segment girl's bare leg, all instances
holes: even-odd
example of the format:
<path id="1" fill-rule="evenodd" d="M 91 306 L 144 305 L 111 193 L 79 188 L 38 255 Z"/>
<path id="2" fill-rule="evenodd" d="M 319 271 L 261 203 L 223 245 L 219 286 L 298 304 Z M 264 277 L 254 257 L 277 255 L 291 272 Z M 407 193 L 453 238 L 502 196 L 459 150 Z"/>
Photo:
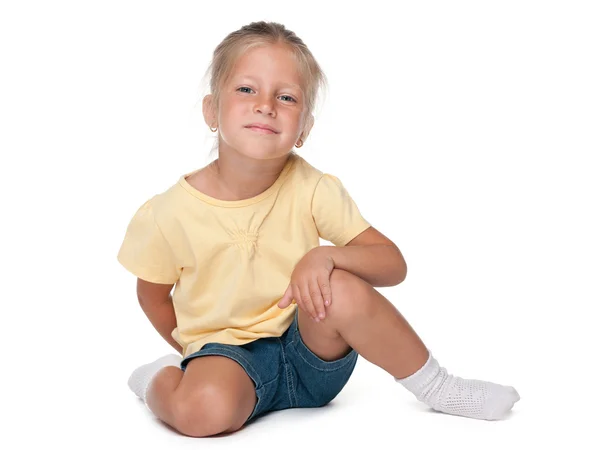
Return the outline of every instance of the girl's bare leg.
<path id="1" fill-rule="evenodd" d="M 146 402 L 148 407 L 158 418 L 177 430 L 177 425 L 175 407 L 175 390 L 180 384 L 183 377 L 184 373 L 181 369 L 173 366 L 169 366 L 161 369 L 153 378 L 148 387 Z"/>
<path id="2" fill-rule="evenodd" d="M 242 366 L 232 359 L 227 357 L 214 355 L 197 357 L 189 360 L 184 373 L 180 368 L 181 357 L 168 355 L 152 363 L 142 366 L 134 371 L 130 379 L 130 387 L 145 403 L 152 413 L 162 421 L 183 434 L 194 437 L 202 437 L 236 431 L 243 426 L 254 409 L 257 399 L 254 384 Z"/>
<path id="3" fill-rule="evenodd" d="M 419 399 L 438 411 L 480 419 L 494 420 L 502 417 L 521 398 L 513 387 L 484 381 L 464 379 L 449 374 L 435 359 L 412 327 L 391 302 L 365 281 L 349 272 L 334 269 L 330 277 L 332 302 L 322 323 L 315 323 L 307 313 L 299 309 L 299 330 L 305 344 L 315 353 L 325 359 L 335 358 L 346 354 L 350 346 L 367 360 L 384 369 Z"/>

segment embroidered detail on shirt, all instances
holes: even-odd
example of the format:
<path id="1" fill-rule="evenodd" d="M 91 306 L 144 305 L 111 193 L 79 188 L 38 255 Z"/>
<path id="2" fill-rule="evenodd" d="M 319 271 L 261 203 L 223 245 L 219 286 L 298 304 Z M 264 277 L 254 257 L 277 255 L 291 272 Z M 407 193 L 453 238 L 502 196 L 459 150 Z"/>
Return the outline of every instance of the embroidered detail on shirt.
<path id="1" fill-rule="evenodd" d="M 254 254 L 257 246 L 258 233 L 254 233 L 246 231 L 238 230 L 232 231 L 230 232 L 233 241 L 232 244 L 237 246 L 248 251 L 251 258 Z"/>

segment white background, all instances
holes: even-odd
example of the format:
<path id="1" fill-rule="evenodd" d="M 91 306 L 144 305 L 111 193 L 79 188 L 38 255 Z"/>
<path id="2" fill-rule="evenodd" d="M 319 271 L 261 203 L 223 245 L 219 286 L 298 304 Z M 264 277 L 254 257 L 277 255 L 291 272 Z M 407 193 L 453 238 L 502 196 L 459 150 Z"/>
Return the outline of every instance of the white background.
<path id="1" fill-rule="evenodd" d="M 2 413 L 1 448 L 25 448 L 53 444 L 69 448 L 246 448 L 277 449 L 338 448 L 356 444 L 370 448 L 523 448 L 553 444 L 575 448 L 597 448 L 598 363 L 599 235 L 600 16 L 597 2 L 567 1 L 339 2 L 274 2 L 123 1 L 2 2 L 0 9 L 0 124 L 2 219 Z M 129 221 L 143 201 L 173 185 L 182 174 L 208 164 L 213 137 L 201 118 L 201 97 L 206 93 L 204 75 L 215 47 L 228 33 L 256 20 L 280 21 L 304 40 L 328 75 L 329 90 L 318 108 L 313 132 L 299 154 L 316 167 L 340 177 L 366 218 L 399 246 L 408 262 L 408 277 L 400 286 L 380 289 L 408 319 L 442 365 L 455 375 L 516 386 L 522 398 L 506 421 L 490 422 L 432 413 L 383 370 L 362 358 L 343 392 L 325 409 L 275 411 L 228 437 L 196 439 L 179 435 L 159 422 L 128 389 L 126 380 L 134 368 L 171 351 L 143 314 L 135 295 L 135 279 L 115 259 Z"/>

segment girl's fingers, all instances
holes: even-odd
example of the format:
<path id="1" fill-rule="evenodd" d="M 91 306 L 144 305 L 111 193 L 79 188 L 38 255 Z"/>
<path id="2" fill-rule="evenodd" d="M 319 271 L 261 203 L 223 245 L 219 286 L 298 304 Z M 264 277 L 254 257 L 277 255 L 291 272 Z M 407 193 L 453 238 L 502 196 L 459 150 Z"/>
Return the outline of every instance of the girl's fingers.
<path id="1" fill-rule="evenodd" d="M 311 292 L 309 288 L 308 284 L 304 283 L 300 287 L 301 294 L 304 307 L 304 310 L 311 316 L 315 319 L 317 315 L 311 296 Z"/>
<path id="2" fill-rule="evenodd" d="M 312 279 L 309 283 L 309 288 L 312 301 L 314 307 L 316 311 L 316 316 L 320 320 L 325 319 L 325 314 L 324 299 L 323 299 L 319 283 L 317 279 Z"/>
<path id="3" fill-rule="evenodd" d="M 298 307 L 308 313 L 308 312 L 304 304 L 304 301 L 302 297 L 301 292 L 298 286 L 299 285 L 294 284 L 293 286 L 292 284 L 292 289 L 294 298 Z"/>
<path id="4" fill-rule="evenodd" d="M 291 286 L 288 286 L 282 298 L 280 299 L 279 304 L 280 307 L 286 307 L 290 305 L 292 301 L 292 293 Z"/>
<path id="5" fill-rule="evenodd" d="M 329 277 L 318 277 L 318 281 L 320 288 L 321 294 L 323 298 L 324 302 L 324 305 L 327 306 L 331 305 L 332 299 L 332 295 L 329 281 Z"/>

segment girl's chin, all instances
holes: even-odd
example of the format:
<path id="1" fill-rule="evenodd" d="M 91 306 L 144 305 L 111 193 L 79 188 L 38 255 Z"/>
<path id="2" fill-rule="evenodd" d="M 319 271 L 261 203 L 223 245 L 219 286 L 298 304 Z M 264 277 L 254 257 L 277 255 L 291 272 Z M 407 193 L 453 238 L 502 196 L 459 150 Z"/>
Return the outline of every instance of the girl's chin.
<path id="1" fill-rule="evenodd" d="M 292 150 L 292 148 L 288 149 L 274 148 L 267 146 L 244 146 L 246 147 L 236 150 L 238 153 L 250 158 L 257 159 L 272 159 L 283 158 L 287 156 Z"/>

